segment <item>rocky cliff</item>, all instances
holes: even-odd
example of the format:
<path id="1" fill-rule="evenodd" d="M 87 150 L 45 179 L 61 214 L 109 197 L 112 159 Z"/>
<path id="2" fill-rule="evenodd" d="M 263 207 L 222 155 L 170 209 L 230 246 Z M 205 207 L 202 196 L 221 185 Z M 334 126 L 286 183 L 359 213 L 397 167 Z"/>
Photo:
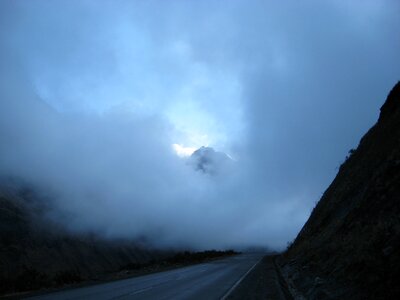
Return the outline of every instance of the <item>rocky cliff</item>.
<path id="1" fill-rule="evenodd" d="M 297 237 L 284 256 L 282 267 L 291 282 L 309 299 L 400 299 L 400 81 L 391 91 L 381 109 L 379 120 L 361 140 L 357 149 L 350 151 L 348 156 L 340 168 L 336 177 L 312 212 L 310 217 Z"/>

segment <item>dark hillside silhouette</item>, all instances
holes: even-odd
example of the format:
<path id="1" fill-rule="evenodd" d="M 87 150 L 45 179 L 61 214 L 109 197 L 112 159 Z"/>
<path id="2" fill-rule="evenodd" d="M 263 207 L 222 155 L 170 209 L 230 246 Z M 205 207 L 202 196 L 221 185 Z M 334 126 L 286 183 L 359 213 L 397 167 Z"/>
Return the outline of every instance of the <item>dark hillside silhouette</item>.
<path id="1" fill-rule="evenodd" d="M 400 299 L 400 147 L 400 81 L 391 91 L 381 109 L 379 120 L 361 140 L 357 149 L 352 153 L 341 167 L 335 179 L 313 211 L 309 219 L 285 255 L 284 269 L 295 284 L 311 299 L 326 299 L 330 297 L 344 299 Z"/>

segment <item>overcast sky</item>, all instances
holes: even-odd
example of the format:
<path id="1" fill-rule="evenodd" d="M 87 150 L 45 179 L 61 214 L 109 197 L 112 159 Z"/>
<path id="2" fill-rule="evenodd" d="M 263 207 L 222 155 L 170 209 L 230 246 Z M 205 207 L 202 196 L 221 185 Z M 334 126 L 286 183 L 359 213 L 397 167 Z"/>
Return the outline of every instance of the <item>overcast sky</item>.
<path id="1" fill-rule="evenodd" d="M 33 185 L 51 199 L 48 217 L 61 221 L 71 230 L 86 232 L 95 231 L 110 237 L 134 238 L 145 237 L 158 246 L 180 246 L 200 248 L 263 245 L 281 249 L 296 236 L 316 203 L 330 183 L 351 148 L 356 148 L 361 137 L 375 122 L 387 94 L 400 77 L 400 2 L 395 0 L 313 1 L 70 1 L 4 1 L 0 1 L 0 176 L 21 179 Z M 234 168 L 228 173 L 212 176 L 196 172 L 175 150 L 187 153 L 204 145 L 224 152 L 234 159 Z"/>

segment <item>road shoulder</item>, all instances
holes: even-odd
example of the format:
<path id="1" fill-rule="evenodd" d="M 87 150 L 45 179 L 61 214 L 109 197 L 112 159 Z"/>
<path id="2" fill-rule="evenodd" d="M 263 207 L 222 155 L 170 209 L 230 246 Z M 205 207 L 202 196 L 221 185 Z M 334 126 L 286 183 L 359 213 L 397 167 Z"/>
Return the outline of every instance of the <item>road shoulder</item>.
<path id="1" fill-rule="evenodd" d="M 232 292 L 226 299 L 233 300 L 245 299 L 252 300 L 265 299 L 288 300 L 292 298 L 285 285 L 285 283 L 282 279 L 279 272 L 276 268 L 275 261 L 275 256 L 269 255 L 263 258 Z"/>

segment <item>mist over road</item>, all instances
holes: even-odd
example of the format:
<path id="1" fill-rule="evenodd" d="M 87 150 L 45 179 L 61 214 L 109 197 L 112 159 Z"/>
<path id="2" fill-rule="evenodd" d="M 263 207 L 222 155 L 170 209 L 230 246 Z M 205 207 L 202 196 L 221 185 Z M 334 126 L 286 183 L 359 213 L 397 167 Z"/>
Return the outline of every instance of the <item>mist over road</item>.
<path id="1" fill-rule="evenodd" d="M 211 262 L 144 276 L 121 280 L 93 286 L 63 291 L 30 298 L 28 299 L 58 299 L 62 300 L 71 299 L 95 299 L 99 300 L 106 299 L 207 299 L 221 299 L 265 254 L 244 254 L 228 258 Z"/>

